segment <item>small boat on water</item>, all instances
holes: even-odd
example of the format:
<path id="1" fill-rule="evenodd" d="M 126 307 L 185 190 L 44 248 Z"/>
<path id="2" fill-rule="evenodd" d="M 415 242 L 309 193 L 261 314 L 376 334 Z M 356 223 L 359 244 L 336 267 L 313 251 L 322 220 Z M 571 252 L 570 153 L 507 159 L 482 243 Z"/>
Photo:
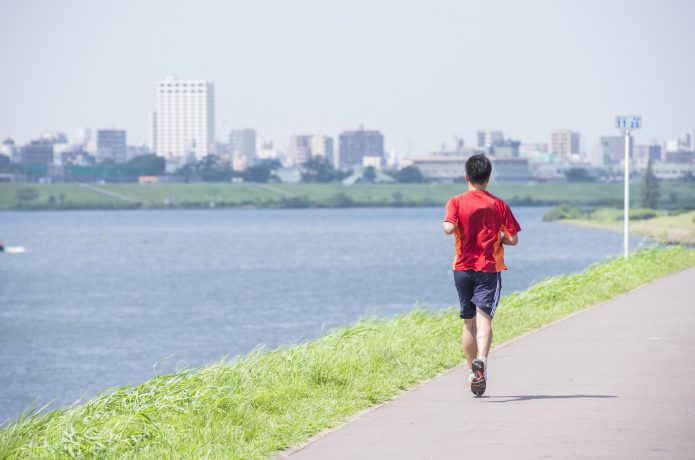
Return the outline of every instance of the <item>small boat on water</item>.
<path id="1" fill-rule="evenodd" d="M 0 242 L 0 252 L 4 252 L 12 254 L 25 253 L 26 249 L 22 246 L 4 246 L 2 242 Z"/>

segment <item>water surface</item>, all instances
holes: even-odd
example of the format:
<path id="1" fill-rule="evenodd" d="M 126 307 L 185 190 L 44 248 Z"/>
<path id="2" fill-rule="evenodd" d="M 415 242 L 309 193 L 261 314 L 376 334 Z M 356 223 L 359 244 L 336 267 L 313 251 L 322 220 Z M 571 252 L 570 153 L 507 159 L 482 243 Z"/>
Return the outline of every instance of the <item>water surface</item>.
<path id="1" fill-rule="evenodd" d="M 262 343 L 270 348 L 316 337 L 328 328 L 352 323 L 371 314 L 386 316 L 408 311 L 418 302 L 439 308 L 456 304 L 457 298 L 450 269 L 453 256 L 453 240 L 442 233 L 443 208 L 372 208 L 364 209 L 250 210 L 178 210 L 19 212 L 0 213 L 0 239 L 9 246 L 24 245 L 27 254 L 0 254 L 0 421 L 18 416 L 25 407 L 55 400 L 55 405 L 66 405 L 110 387 L 143 382 L 153 375 L 156 362 L 158 372 L 167 372 L 179 366 L 192 367 L 247 352 Z M 573 272 L 621 251 L 622 236 L 618 233 L 540 222 L 544 209 L 518 207 L 513 209 L 522 227 L 519 246 L 507 250 L 508 270 L 503 276 L 503 294 L 525 289 L 533 282 L 554 274 Z"/>

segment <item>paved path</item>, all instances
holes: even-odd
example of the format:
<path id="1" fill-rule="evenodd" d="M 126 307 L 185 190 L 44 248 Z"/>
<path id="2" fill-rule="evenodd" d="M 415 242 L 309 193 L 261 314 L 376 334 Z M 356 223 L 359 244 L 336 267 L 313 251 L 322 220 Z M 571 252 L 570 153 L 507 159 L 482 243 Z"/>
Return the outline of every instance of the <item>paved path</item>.
<path id="1" fill-rule="evenodd" d="M 136 204 L 137 200 L 118 193 L 107 190 L 87 183 L 81 183 L 77 182 L 73 184 L 80 187 L 85 188 L 94 192 L 98 193 L 123 201 Z"/>
<path id="2" fill-rule="evenodd" d="M 281 188 L 274 187 L 267 184 L 262 183 L 250 182 L 244 182 L 244 185 L 254 186 L 258 188 L 263 189 L 283 196 L 290 197 L 295 197 L 298 196 L 294 193 L 280 189 Z"/>
<path id="3" fill-rule="evenodd" d="M 486 397 L 477 399 L 465 388 L 466 374 L 460 367 L 361 416 L 341 429 L 330 433 L 289 454 L 291 460 L 314 459 L 398 460 L 425 459 L 626 458 L 695 459 L 695 268 L 663 279 L 492 351 L 490 358 L 490 380 Z"/>

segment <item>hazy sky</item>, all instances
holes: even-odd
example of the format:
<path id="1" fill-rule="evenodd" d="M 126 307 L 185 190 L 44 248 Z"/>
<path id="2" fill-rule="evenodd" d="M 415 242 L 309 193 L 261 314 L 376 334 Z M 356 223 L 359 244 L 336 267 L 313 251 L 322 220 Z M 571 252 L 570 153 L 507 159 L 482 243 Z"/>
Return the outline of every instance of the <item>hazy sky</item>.
<path id="1" fill-rule="evenodd" d="M 361 125 L 382 130 L 388 148 L 423 154 L 458 135 L 471 145 L 477 129 L 496 128 L 525 142 L 547 142 L 552 129 L 567 127 L 581 132 L 583 148 L 591 148 L 599 135 L 614 134 L 613 120 L 615 113 L 642 114 L 644 127 L 637 135 L 637 142 L 675 137 L 695 128 L 695 2 L 670 0 L 628 1 L 606 0 L 544 1 L 495 0 L 398 1 L 360 0 L 135 1 L 0 0 L 0 137 L 10 136 L 21 144 L 45 131 L 65 131 L 71 139 L 77 126 L 127 129 L 129 144 L 146 142 L 148 113 L 155 108 L 155 81 L 168 75 L 213 81 L 216 86 L 216 136 L 225 141 L 229 129 L 251 127 L 283 148 L 290 134 L 320 132 L 332 135 Z"/>

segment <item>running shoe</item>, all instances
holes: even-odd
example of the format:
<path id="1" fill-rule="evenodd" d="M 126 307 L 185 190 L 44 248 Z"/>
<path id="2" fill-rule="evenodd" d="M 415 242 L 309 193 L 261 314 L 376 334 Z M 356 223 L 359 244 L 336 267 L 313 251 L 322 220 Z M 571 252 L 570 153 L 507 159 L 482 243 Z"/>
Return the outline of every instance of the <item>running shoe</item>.
<path id="1" fill-rule="evenodd" d="M 472 393 L 479 397 L 483 395 L 486 389 L 486 377 L 485 364 L 483 360 L 479 359 L 474 359 L 472 362 L 473 377 L 470 381 L 470 385 Z"/>

